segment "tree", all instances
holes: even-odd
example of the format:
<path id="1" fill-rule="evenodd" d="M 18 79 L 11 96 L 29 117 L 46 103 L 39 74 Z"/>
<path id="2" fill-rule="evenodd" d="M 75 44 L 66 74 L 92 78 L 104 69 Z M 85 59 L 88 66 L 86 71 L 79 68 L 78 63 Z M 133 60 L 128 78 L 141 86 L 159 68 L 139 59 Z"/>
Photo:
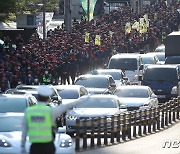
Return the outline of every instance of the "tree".
<path id="1" fill-rule="evenodd" d="M 16 15 L 16 14 L 21 13 L 34 13 L 38 11 L 42 11 L 42 7 L 38 6 L 39 3 L 42 3 L 42 0 L 0 0 L 0 21 L 4 20 L 4 19 L 8 18 L 10 12 L 11 13 L 12 13 Z M 56 6 L 58 6 L 58 1 L 60 0 L 46 0 L 46 10 L 49 11 L 53 11 Z"/>

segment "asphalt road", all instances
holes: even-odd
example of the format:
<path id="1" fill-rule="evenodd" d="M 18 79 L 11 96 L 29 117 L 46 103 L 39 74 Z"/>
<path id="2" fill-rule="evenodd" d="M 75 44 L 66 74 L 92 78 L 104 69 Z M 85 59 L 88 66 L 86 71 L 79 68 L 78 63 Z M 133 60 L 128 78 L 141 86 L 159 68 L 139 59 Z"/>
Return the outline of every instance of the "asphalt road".
<path id="1" fill-rule="evenodd" d="M 81 152 L 77 152 L 77 153 L 84 154 L 180 154 L 180 120 L 179 122 L 174 124 L 168 128 L 154 134 L 152 134 L 133 140 L 131 140 L 127 142 L 114 145 L 100 148 L 94 149 L 89 150 Z M 165 146 L 164 148 L 162 147 Z"/>

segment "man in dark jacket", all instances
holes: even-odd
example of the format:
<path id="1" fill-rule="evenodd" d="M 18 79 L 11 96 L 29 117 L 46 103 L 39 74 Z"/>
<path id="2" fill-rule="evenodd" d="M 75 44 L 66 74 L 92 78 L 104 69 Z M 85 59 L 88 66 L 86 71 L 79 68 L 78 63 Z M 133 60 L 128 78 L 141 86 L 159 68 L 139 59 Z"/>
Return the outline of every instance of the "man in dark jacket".
<path id="1" fill-rule="evenodd" d="M 68 59 L 67 56 L 61 66 L 61 73 L 62 71 L 61 78 L 61 84 L 67 85 L 66 84 L 66 79 L 69 85 L 70 83 L 69 77 L 70 71 L 70 62 L 68 62 Z"/>

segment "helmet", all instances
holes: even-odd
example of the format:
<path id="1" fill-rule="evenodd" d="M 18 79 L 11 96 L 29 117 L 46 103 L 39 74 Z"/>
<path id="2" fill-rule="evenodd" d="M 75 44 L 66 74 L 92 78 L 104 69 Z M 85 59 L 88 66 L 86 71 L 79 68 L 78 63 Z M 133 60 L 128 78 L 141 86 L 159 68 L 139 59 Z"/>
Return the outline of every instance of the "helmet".
<path id="1" fill-rule="evenodd" d="M 53 93 L 52 87 L 51 89 L 49 86 L 45 85 L 40 85 L 37 90 L 38 91 L 38 95 L 42 96 L 43 97 L 48 97 L 52 95 Z"/>

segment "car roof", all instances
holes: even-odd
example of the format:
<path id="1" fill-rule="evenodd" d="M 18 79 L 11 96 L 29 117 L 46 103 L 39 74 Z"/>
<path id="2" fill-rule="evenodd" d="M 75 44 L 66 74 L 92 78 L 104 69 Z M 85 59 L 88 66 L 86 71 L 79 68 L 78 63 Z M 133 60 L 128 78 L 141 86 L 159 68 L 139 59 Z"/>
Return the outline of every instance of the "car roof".
<path id="1" fill-rule="evenodd" d="M 155 64 L 150 64 L 152 65 L 147 65 L 147 68 L 177 68 L 178 65 L 174 64 L 176 65 L 167 65 L 169 64 L 165 65 Z"/>
<path id="2" fill-rule="evenodd" d="M 156 54 L 151 54 L 147 53 L 145 54 L 141 54 L 142 59 L 144 57 L 157 57 Z"/>
<path id="3" fill-rule="evenodd" d="M 151 88 L 149 86 L 139 85 L 128 85 L 124 86 L 119 86 L 116 88 L 117 90 L 120 89 L 137 89 L 135 90 L 142 89 L 146 89 Z"/>
<path id="4" fill-rule="evenodd" d="M 140 54 L 138 53 L 121 53 L 123 54 L 118 54 L 114 55 L 111 57 L 112 59 L 125 58 L 139 58 L 140 56 Z"/>
<path id="5" fill-rule="evenodd" d="M 118 72 L 119 73 L 123 71 L 120 69 L 98 69 L 94 71 L 101 72 Z"/>
<path id="6" fill-rule="evenodd" d="M 13 116 L 24 116 L 24 113 L 16 112 L 8 112 L 4 113 L 0 113 L 0 117 L 4 117 Z"/>
<path id="7" fill-rule="evenodd" d="M 7 98 L 27 98 L 29 96 L 33 96 L 28 94 L 21 95 L 23 94 L 2 94 L 1 93 L 0 98 L 6 97 Z"/>
<path id="8" fill-rule="evenodd" d="M 90 95 L 90 97 L 95 98 L 119 98 L 115 95 L 109 94 L 108 95 L 106 94 L 96 94 L 94 95 Z"/>
<path id="9" fill-rule="evenodd" d="M 110 75 L 103 75 L 105 74 L 101 75 L 102 74 L 94 75 L 90 74 L 86 74 L 84 75 L 80 75 L 78 78 L 78 79 L 83 78 L 108 78 L 113 76 Z"/>
<path id="10" fill-rule="evenodd" d="M 82 87 L 85 88 L 84 86 L 80 85 L 54 85 L 53 87 L 56 89 L 76 89 L 74 90 L 79 89 Z"/>

